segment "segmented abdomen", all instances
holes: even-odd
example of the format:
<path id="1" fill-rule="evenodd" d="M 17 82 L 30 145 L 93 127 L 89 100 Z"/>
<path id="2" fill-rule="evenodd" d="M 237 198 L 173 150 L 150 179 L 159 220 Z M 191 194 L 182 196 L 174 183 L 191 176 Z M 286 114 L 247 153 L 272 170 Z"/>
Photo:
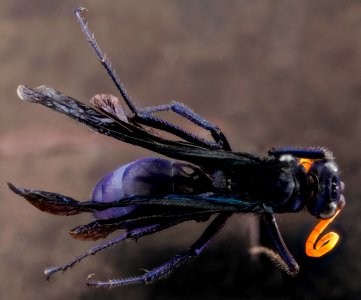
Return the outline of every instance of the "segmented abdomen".
<path id="1" fill-rule="evenodd" d="M 98 202 L 109 202 L 118 201 L 127 197 L 137 195 L 149 195 L 184 194 L 197 194 L 207 192 L 211 185 L 211 181 L 205 173 L 196 166 L 188 163 L 157 158 L 144 158 L 119 167 L 102 178 L 95 188 L 92 195 L 92 200 Z M 129 213 L 135 209 L 135 205 L 118 208 L 111 208 L 94 214 L 96 219 L 102 219 L 115 218 Z"/>

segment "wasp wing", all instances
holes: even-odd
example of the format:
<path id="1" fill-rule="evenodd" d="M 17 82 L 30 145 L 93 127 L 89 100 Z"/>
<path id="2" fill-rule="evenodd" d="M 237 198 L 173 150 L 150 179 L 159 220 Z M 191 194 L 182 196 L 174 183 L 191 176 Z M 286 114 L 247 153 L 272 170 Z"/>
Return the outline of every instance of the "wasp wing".
<path id="1" fill-rule="evenodd" d="M 199 211 L 197 212 L 182 213 L 164 214 L 157 214 L 146 216 L 135 216 L 127 215 L 120 218 L 97 220 L 87 224 L 78 226 L 74 228 L 70 231 L 70 235 L 74 238 L 82 240 L 96 240 L 100 238 L 104 238 L 118 229 L 132 230 L 138 228 L 151 226 L 159 224 L 173 224 L 175 225 L 183 222 L 192 220 L 200 222 L 201 221 L 207 221 L 214 212 L 204 211 Z"/>
<path id="2" fill-rule="evenodd" d="M 173 194 L 167 195 L 151 195 L 133 196 L 121 199 L 112 202 L 78 201 L 66 196 L 56 193 L 18 188 L 9 182 L 9 188 L 17 194 L 23 197 L 33 205 L 39 209 L 46 212 L 57 215 L 73 215 L 85 212 L 94 212 L 116 207 L 123 207 L 133 205 L 147 205 L 167 207 L 176 209 L 177 208 L 188 209 L 200 211 L 206 211 L 211 213 L 222 212 L 233 212 L 256 213 L 260 214 L 267 212 L 271 213 L 270 208 L 266 207 L 259 202 L 254 202 L 246 198 L 242 199 L 242 195 L 218 195 L 209 193 L 205 194 L 191 195 L 177 195 Z"/>
<path id="3" fill-rule="evenodd" d="M 19 188 L 12 184 L 8 182 L 8 187 L 15 193 L 21 196 L 34 206 L 40 210 L 46 212 L 56 215 L 61 215 L 65 216 L 74 215 L 84 212 L 93 212 L 94 210 L 83 205 L 78 201 L 66 196 L 60 194 L 42 191 Z M 101 210 L 100 208 L 97 210 Z"/>
<path id="4" fill-rule="evenodd" d="M 25 101 L 33 103 L 37 103 L 64 114 L 86 125 L 95 131 L 133 145 L 139 146 L 175 159 L 184 160 L 198 165 L 207 167 L 211 166 L 214 168 L 228 166 L 257 165 L 261 162 L 261 157 L 246 153 L 239 153 L 228 151 L 213 149 L 181 141 L 174 141 L 163 138 L 142 127 L 141 126 L 120 118 L 116 119 L 111 113 L 106 114 L 98 111 L 87 105 L 46 86 L 42 86 L 35 89 L 31 89 L 24 86 L 19 86 L 17 91 L 20 98 Z"/>

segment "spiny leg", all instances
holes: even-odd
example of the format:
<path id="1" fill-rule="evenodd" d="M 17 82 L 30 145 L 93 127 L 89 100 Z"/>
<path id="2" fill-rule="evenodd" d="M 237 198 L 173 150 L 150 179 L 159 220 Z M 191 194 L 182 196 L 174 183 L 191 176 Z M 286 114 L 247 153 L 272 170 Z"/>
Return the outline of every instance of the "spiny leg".
<path id="1" fill-rule="evenodd" d="M 213 149 L 223 149 L 228 151 L 229 146 L 227 142 L 225 149 L 222 143 L 217 142 L 213 142 L 202 138 L 176 125 L 159 118 L 153 115 L 147 115 L 142 114 L 129 118 L 135 122 L 144 125 L 170 133 L 196 145 Z"/>
<path id="2" fill-rule="evenodd" d="M 137 127 L 141 124 L 157 129 L 171 133 L 187 141 L 203 147 L 206 146 L 210 148 L 217 149 L 230 150 L 228 142 L 220 129 L 205 120 L 183 104 L 178 102 L 171 104 L 162 105 L 144 108 L 137 111 L 138 115 L 127 116 L 117 97 L 107 94 L 97 94 L 90 101 L 92 105 L 93 105 L 115 121 L 118 122 L 119 120 L 126 123 L 130 122 Z M 201 127 L 211 131 L 212 135 L 217 142 L 209 141 L 189 132 L 178 126 L 157 117 L 153 114 L 160 111 L 167 111 L 170 110 L 190 120 L 194 123 Z M 184 113 L 179 113 L 178 110 L 183 110 L 183 109 L 187 111 Z M 144 130 L 146 128 L 140 127 Z"/>
<path id="3" fill-rule="evenodd" d="M 76 257 L 72 260 L 62 265 L 45 269 L 44 272 L 48 280 L 54 274 L 60 271 L 65 271 L 81 261 L 82 260 L 87 257 L 95 254 L 101 251 L 111 247 L 124 241 L 136 240 L 144 236 L 152 234 L 168 228 L 177 225 L 185 220 L 172 220 L 174 221 L 162 224 L 155 224 L 129 230 L 125 233 L 114 239 L 102 244 L 96 246 L 90 249 L 86 252 Z"/>
<path id="4" fill-rule="evenodd" d="M 141 113 L 135 117 L 138 122 L 146 125 L 150 125 L 156 127 L 158 122 L 161 127 L 157 129 L 162 129 L 166 126 L 169 127 L 167 131 L 170 132 L 173 128 L 177 128 L 177 126 L 159 119 L 152 115 L 156 112 L 167 111 L 172 111 L 177 114 L 187 119 L 198 126 L 210 132 L 212 136 L 215 141 L 215 143 L 201 139 L 206 145 L 215 148 L 220 148 L 224 150 L 231 150 L 230 146 L 226 138 L 222 132 L 219 128 L 208 121 L 188 107 L 182 103 L 174 101 L 170 104 L 168 104 L 144 108 Z M 201 138 L 191 135 L 191 133 L 186 132 L 190 135 L 199 139 Z"/>
<path id="5" fill-rule="evenodd" d="M 260 246 L 251 248 L 250 251 L 252 255 L 264 254 L 268 257 L 281 269 L 291 276 L 295 276 L 299 271 L 299 267 L 297 263 L 289 251 L 283 239 L 278 227 L 277 222 L 273 214 L 267 213 L 263 214 L 263 219 L 268 228 L 268 232 L 273 242 L 277 252 L 265 247 Z"/>
<path id="6" fill-rule="evenodd" d="M 89 43 L 96 53 L 102 64 L 113 81 L 134 116 L 129 118 L 142 124 L 166 131 L 171 133 L 193 143 L 214 149 L 219 149 L 230 150 L 229 143 L 219 128 L 213 125 L 194 112 L 190 109 L 180 103 L 170 104 L 168 109 L 163 109 L 168 106 L 160 106 L 159 109 L 137 109 L 133 101 L 126 91 L 126 90 L 115 71 L 112 67 L 110 62 L 97 44 L 94 34 L 89 29 L 87 22 L 81 14 L 86 9 L 81 7 L 75 9 L 74 13 L 81 26 L 81 28 Z M 205 140 L 173 124 L 155 117 L 148 112 L 154 111 L 169 110 L 169 109 L 180 115 L 188 119 L 199 126 L 210 131 L 212 136 L 216 142 L 214 143 Z"/>
<path id="7" fill-rule="evenodd" d="M 264 219 L 268 227 L 270 235 L 278 254 L 282 259 L 285 264 L 284 271 L 291 276 L 295 276 L 299 271 L 299 267 L 296 261 L 291 254 L 288 249 L 285 243 L 278 227 L 276 219 L 274 215 L 269 213 L 264 214 Z M 282 267 L 282 265 L 279 266 Z"/>
<path id="8" fill-rule="evenodd" d="M 94 35 L 90 31 L 87 23 L 81 14 L 82 10 L 83 11 L 87 9 L 81 7 L 74 9 L 74 13 L 81 26 L 81 28 L 88 41 L 93 49 L 94 49 L 102 64 L 107 71 L 117 88 L 121 94 L 127 105 L 132 112 L 132 113 L 136 114 L 137 109 L 133 101 L 127 92 L 125 88 L 115 71 L 112 67 L 110 61 L 106 57 L 97 44 Z"/>
<path id="9" fill-rule="evenodd" d="M 214 219 L 201 236 L 189 249 L 182 253 L 174 257 L 174 258 L 160 266 L 142 275 L 128 278 L 105 281 L 100 281 L 92 280 L 90 276 L 86 284 L 90 286 L 103 287 L 107 287 L 122 286 L 141 283 L 150 283 L 163 278 L 167 276 L 177 268 L 184 264 L 194 257 L 198 256 L 202 251 L 206 249 L 213 240 L 215 236 L 222 228 L 231 214 L 225 213 L 221 213 Z"/>

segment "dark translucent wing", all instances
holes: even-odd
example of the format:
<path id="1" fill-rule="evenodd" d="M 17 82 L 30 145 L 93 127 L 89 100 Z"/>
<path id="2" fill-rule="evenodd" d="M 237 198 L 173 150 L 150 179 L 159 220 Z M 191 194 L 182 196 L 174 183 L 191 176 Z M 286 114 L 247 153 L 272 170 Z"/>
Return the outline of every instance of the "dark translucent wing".
<path id="1" fill-rule="evenodd" d="M 15 193 L 25 198 L 29 202 L 36 207 L 42 211 L 57 215 L 65 215 L 63 216 L 75 215 L 84 212 L 90 212 L 94 209 L 88 209 L 80 204 L 82 203 L 68 197 L 64 196 L 60 194 L 42 191 L 19 188 L 10 183 L 8 183 L 9 188 Z"/>
<path id="2" fill-rule="evenodd" d="M 262 213 L 269 209 L 264 207 L 258 202 L 251 202 L 248 198 L 237 195 L 219 195 L 208 193 L 210 194 L 188 195 L 177 195 L 173 194 L 161 196 L 154 195 L 136 196 L 130 197 L 126 199 L 121 199 L 127 201 L 128 205 L 165 205 L 194 208 L 207 210 L 217 212 L 229 212 Z"/>
<path id="3" fill-rule="evenodd" d="M 137 109 L 136 113 L 132 116 L 127 116 L 118 98 L 112 95 L 106 94 L 97 94 L 90 101 L 91 104 L 103 113 L 115 121 L 121 120 L 121 121 L 135 125 L 144 129 L 143 125 L 147 125 L 147 131 L 158 136 L 160 136 L 156 129 L 173 134 L 192 144 L 211 149 L 217 149 L 230 150 L 228 142 L 219 129 L 214 126 L 209 129 L 210 124 L 183 104 L 172 102 L 172 104 L 153 107 L 148 107 L 141 109 Z M 217 142 L 212 142 L 204 139 L 170 122 L 161 119 L 153 115 L 157 111 L 169 111 L 169 110 L 174 112 L 189 120 L 202 128 L 209 130 Z M 178 107 L 181 106 L 181 111 L 173 110 L 174 106 Z"/>
<path id="4" fill-rule="evenodd" d="M 183 160 L 191 162 L 201 166 L 211 166 L 215 168 L 222 166 L 230 166 L 253 165 L 260 163 L 260 158 L 254 155 L 243 153 L 237 153 L 223 150 L 209 149 L 184 142 L 168 140 L 155 135 L 141 127 L 123 121 L 119 119 L 116 121 L 107 115 L 105 115 L 90 107 L 74 99 L 60 93 L 51 88 L 43 86 L 33 89 L 28 88 L 24 86 L 18 86 L 18 95 L 22 100 L 34 103 L 38 103 L 70 117 L 84 124 L 98 132 L 112 137 L 122 141 L 148 149 L 175 159 Z"/>
<path id="5" fill-rule="evenodd" d="M 74 228 L 69 231 L 69 234 L 74 238 L 80 240 L 97 240 L 103 238 L 104 238 L 115 231 L 119 228 L 116 223 L 112 224 L 102 224 L 97 221 L 84 225 L 81 225 Z"/>
<path id="6" fill-rule="evenodd" d="M 118 98 L 112 95 L 108 94 L 96 94 L 90 101 L 91 104 L 95 107 L 114 120 L 119 120 L 126 123 L 129 123 L 129 120 L 123 108 L 122 107 Z"/>
<path id="7" fill-rule="evenodd" d="M 273 212 L 271 208 L 263 206 L 260 202 L 253 202 L 248 199 L 244 199 L 239 195 L 224 195 L 220 196 L 212 194 L 188 195 L 152 195 L 134 196 L 120 199 L 117 201 L 105 203 L 92 201 L 80 202 L 73 199 L 56 193 L 18 188 L 11 184 L 8 185 L 10 189 L 27 200 L 33 205 L 43 211 L 58 215 L 73 215 L 85 212 L 94 212 L 103 210 L 114 207 L 122 207 L 132 205 L 159 205 L 163 206 L 188 208 L 201 210 L 205 210 L 211 212 L 233 212 L 258 213 Z"/>

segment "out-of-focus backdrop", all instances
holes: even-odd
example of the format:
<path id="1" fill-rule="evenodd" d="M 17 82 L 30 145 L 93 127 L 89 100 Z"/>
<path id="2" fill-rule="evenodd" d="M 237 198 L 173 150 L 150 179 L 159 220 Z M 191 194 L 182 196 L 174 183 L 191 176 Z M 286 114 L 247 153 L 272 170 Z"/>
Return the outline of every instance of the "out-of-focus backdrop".
<path id="1" fill-rule="evenodd" d="M 1 1 L 0 6 L 0 235 L 0 299 L 279 299 L 357 299 L 361 292 L 361 3 L 357 0 L 305 0 L 183 1 L 108 1 L 44 1 Z M 96 279 L 107 279 L 138 274 L 161 263 L 189 246 L 205 228 L 205 224 L 185 224 L 153 236 L 112 249 L 84 261 L 79 265 L 47 282 L 42 274 L 43 268 L 65 262 L 95 244 L 73 240 L 66 232 L 73 227 L 90 221 L 89 216 L 57 217 L 40 212 L 7 189 L 6 182 L 10 181 L 18 185 L 57 192 L 82 200 L 88 199 L 95 184 L 103 175 L 118 166 L 138 158 L 156 154 L 103 137 L 62 116 L 38 106 L 25 103 L 17 99 L 16 88 L 20 83 L 33 87 L 45 84 L 86 103 L 96 93 L 118 93 L 85 40 L 71 10 L 80 4 L 89 10 L 86 16 L 102 48 L 107 54 L 131 95 L 139 106 L 162 104 L 174 100 L 182 101 L 222 128 L 228 137 L 234 150 L 265 153 L 269 147 L 321 145 L 331 149 L 336 155 L 346 186 L 346 207 L 332 227 L 342 235 L 342 241 L 333 253 L 321 259 L 306 258 L 304 252 L 304 241 L 317 221 L 304 212 L 279 216 L 281 229 L 289 246 L 302 268 L 300 275 L 292 279 L 251 259 L 248 254 L 249 243 L 248 232 L 252 220 L 244 216 L 235 216 L 210 248 L 199 258 L 176 272 L 169 279 L 150 285 L 103 290 L 85 287 L 84 281 L 89 273 L 95 273 Z"/>

